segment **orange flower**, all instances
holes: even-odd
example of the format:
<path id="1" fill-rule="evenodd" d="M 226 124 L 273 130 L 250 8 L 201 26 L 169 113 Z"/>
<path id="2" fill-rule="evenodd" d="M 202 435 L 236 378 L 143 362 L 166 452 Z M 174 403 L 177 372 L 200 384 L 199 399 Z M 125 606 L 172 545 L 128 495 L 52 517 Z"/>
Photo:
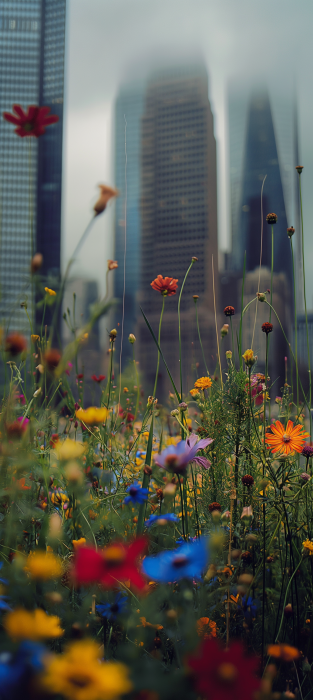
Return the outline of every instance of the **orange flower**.
<path id="1" fill-rule="evenodd" d="M 206 617 L 202 617 L 196 622 L 198 636 L 204 639 L 208 639 L 212 637 L 217 637 L 217 626 L 215 622 Z"/>
<path id="2" fill-rule="evenodd" d="M 158 275 L 156 279 L 151 283 L 151 287 L 155 290 L 160 292 L 164 296 L 171 296 L 175 294 L 177 290 L 177 286 L 178 280 L 170 277 L 163 278 L 163 275 Z"/>
<path id="3" fill-rule="evenodd" d="M 289 420 L 286 427 L 286 429 L 278 419 L 276 423 L 271 425 L 271 430 L 272 434 L 268 433 L 266 436 L 266 443 L 268 447 L 273 453 L 280 452 L 281 455 L 288 455 L 294 452 L 301 453 L 306 438 L 309 437 L 309 433 L 303 432 L 303 426 L 299 425 L 293 426 L 293 422 Z"/>
<path id="4" fill-rule="evenodd" d="M 147 621 L 145 617 L 140 617 L 140 625 L 137 625 L 137 627 L 151 628 L 152 629 L 159 630 L 163 630 L 163 626 L 158 624 L 153 624 Z"/>
<path id="5" fill-rule="evenodd" d="M 100 193 L 99 199 L 97 201 L 94 207 L 95 215 L 96 216 L 100 214 L 105 210 L 108 203 L 110 199 L 118 196 L 119 194 L 118 190 L 105 185 L 99 185 Z"/>
<path id="6" fill-rule="evenodd" d="M 290 662 L 295 660 L 300 657 L 300 651 L 295 647 L 284 644 L 274 644 L 269 646 L 268 647 L 267 652 L 269 656 L 276 658 L 282 659 L 283 661 Z"/>
<path id="7" fill-rule="evenodd" d="M 119 268 L 118 267 L 118 262 L 113 260 L 108 259 L 108 271 Z"/>

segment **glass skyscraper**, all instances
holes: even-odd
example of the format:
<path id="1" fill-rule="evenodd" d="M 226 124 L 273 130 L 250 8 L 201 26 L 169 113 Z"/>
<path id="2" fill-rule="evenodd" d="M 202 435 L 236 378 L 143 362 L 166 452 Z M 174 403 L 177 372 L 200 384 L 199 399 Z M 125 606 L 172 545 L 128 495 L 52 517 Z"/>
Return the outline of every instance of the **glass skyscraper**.
<path id="1" fill-rule="evenodd" d="M 1 323 L 15 330 L 24 330 L 27 320 L 21 302 L 27 301 L 29 311 L 33 316 L 33 302 L 29 271 L 32 253 L 41 252 L 44 258 L 43 273 L 55 281 L 58 277 L 60 270 L 61 204 L 64 63 L 66 0 L 12 0 L 0 4 L 0 165 L 0 291 L 1 295 L 0 306 Z M 14 132 L 14 128 L 2 119 L 2 112 L 11 112 L 14 103 L 21 105 L 25 109 L 31 104 L 51 107 L 51 112 L 59 116 L 58 124 L 48 127 L 46 133 L 38 139 L 32 138 L 19 138 Z"/>
<path id="2" fill-rule="evenodd" d="M 271 243 L 270 228 L 265 222 L 266 213 L 274 212 L 279 216 L 275 229 L 274 271 L 286 273 L 287 279 L 292 280 L 290 245 L 286 232 L 287 227 L 293 225 L 299 233 L 298 185 L 295 167 L 298 163 L 297 116 L 293 97 L 282 90 L 261 87 L 257 88 L 236 81 L 231 84 L 228 95 L 229 137 L 229 157 L 231 208 L 232 247 L 230 267 L 239 272 L 243 269 L 244 252 L 246 251 L 247 271 L 252 270 L 259 265 L 261 220 L 261 189 L 264 176 L 266 176 L 263 193 L 263 210 L 264 220 L 262 265 L 269 267 L 271 262 Z M 294 241 L 296 264 L 297 289 L 301 290 L 301 268 L 299 262 L 301 258 L 299 234 Z M 301 309 L 302 299 L 300 292 L 297 300 L 298 308 Z"/>
<path id="3" fill-rule="evenodd" d="M 125 301 L 124 340 L 123 355 L 124 363 L 132 354 L 132 349 L 127 339 L 130 333 L 135 333 L 138 310 L 137 298 L 140 278 L 140 242 L 141 222 L 140 199 L 141 169 L 141 122 L 144 110 L 144 85 L 135 84 L 122 87 L 117 98 L 115 108 L 115 184 L 121 194 L 116 201 L 115 245 L 114 256 L 119 266 L 114 275 L 114 295 L 118 302 L 116 314 L 116 319 L 121 325 L 122 317 L 122 304 L 124 288 L 124 269 L 125 227 L 126 225 Z M 126 184 L 127 186 L 127 204 L 126 201 Z"/>

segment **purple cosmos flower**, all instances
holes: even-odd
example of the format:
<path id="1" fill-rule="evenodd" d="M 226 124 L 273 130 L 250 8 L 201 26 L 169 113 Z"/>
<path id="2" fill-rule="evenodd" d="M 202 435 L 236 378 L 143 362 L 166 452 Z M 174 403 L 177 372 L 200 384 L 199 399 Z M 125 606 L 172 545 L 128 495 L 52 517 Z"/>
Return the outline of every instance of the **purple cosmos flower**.
<path id="1" fill-rule="evenodd" d="M 213 442 L 213 438 L 208 438 L 197 440 L 197 435 L 192 434 L 185 441 L 181 441 L 175 446 L 171 445 L 164 450 L 161 454 L 155 456 L 155 462 L 158 466 L 176 474 L 182 474 L 185 472 L 189 462 L 194 462 L 201 465 L 203 468 L 208 469 L 211 465 L 210 461 L 204 457 L 196 456 L 196 453 L 200 450 L 205 448 Z"/>

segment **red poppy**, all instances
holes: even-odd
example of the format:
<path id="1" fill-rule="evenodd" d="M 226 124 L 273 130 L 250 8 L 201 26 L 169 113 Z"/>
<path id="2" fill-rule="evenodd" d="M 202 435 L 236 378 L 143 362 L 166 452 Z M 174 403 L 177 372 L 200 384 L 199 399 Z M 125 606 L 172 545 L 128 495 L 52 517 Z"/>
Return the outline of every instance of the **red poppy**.
<path id="1" fill-rule="evenodd" d="M 44 365 L 52 372 L 55 370 L 59 363 L 61 359 L 61 353 L 58 349 L 52 348 L 51 348 L 45 352 L 43 357 Z"/>
<path id="2" fill-rule="evenodd" d="M 100 375 L 97 377 L 94 373 L 92 376 L 91 374 L 91 379 L 97 383 L 100 384 L 106 378 L 105 375 Z"/>
<path id="3" fill-rule="evenodd" d="M 16 332 L 13 332 L 7 336 L 5 340 L 5 350 L 10 353 L 11 356 L 16 356 L 27 349 L 27 343 L 25 337 L 20 334 Z"/>
<path id="4" fill-rule="evenodd" d="M 29 106 L 27 112 L 25 113 L 20 105 L 15 104 L 12 109 L 15 115 L 6 112 L 2 113 L 5 120 L 16 125 L 15 133 L 21 137 L 33 136 L 37 138 L 45 133 L 45 129 L 46 127 L 59 121 L 59 117 L 56 115 L 49 115 L 50 107 Z"/>
<path id="5" fill-rule="evenodd" d="M 229 700 L 230 696 L 234 700 L 251 700 L 254 691 L 259 687 L 260 681 L 255 675 L 258 667 L 258 660 L 255 656 L 251 658 L 244 656 L 244 648 L 240 642 L 233 643 L 228 650 L 224 650 L 216 640 L 211 638 L 203 642 L 196 655 L 188 658 L 188 665 L 194 670 L 194 681 L 197 693 L 211 700 Z"/>
<path id="6" fill-rule="evenodd" d="M 164 296 L 170 296 L 175 294 L 177 290 L 177 286 L 178 280 L 170 277 L 163 278 L 163 275 L 158 275 L 156 279 L 154 279 L 150 286 L 155 290 L 160 292 Z"/>
<path id="7" fill-rule="evenodd" d="M 138 569 L 138 560 L 147 545 L 147 541 L 145 537 L 141 537 L 134 541 L 128 546 L 120 542 L 113 543 L 100 552 L 90 547 L 85 547 L 78 550 L 75 557 L 73 575 L 75 580 L 78 585 L 86 585 L 95 583 L 103 585 L 106 588 L 113 588 L 117 586 L 118 582 L 128 580 L 139 589 L 143 589 L 145 585 L 145 581 Z"/>

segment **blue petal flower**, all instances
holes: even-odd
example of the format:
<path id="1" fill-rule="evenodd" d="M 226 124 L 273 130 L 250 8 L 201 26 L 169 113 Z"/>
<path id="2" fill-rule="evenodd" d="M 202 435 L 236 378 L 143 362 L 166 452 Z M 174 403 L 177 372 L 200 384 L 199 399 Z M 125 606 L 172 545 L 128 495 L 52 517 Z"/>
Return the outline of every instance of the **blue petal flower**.
<path id="1" fill-rule="evenodd" d="M 251 620 L 256 617 L 257 609 L 257 601 L 253 600 L 251 596 L 248 597 L 248 599 L 246 595 L 242 597 L 241 605 L 238 605 L 238 608 L 242 610 L 244 614 L 244 616 L 247 621 Z"/>
<path id="2" fill-rule="evenodd" d="M 167 550 L 153 557 L 147 557 L 143 560 L 142 567 L 143 572 L 152 580 L 160 582 L 174 582 L 183 578 L 200 579 L 204 570 L 208 564 L 209 555 L 208 544 L 208 538 L 201 538 L 192 543 L 187 543 L 174 550 Z"/>
<path id="3" fill-rule="evenodd" d="M 96 605 L 96 609 L 99 615 L 105 618 L 110 621 L 116 620 L 116 617 L 126 611 L 128 604 L 128 600 L 124 593 L 119 592 L 116 596 L 113 603 L 108 603 L 100 604 Z"/>
<path id="4" fill-rule="evenodd" d="M 132 484 L 126 489 L 129 495 L 123 500 L 125 504 L 131 502 L 135 504 L 140 504 L 146 501 L 148 497 L 148 488 L 142 488 L 139 482 L 137 481 Z"/>
<path id="5" fill-rule="evenodd" d="M 0 656 L 0 694 L 1 700 L 20 700 L 20 698 L 25 696 L 25 687 L 31 678 L 33 673 L 42 671 L 44 666 L 43 662 L 43 658 L 47 651 L 44 646 L 28 641 L 24 641 L 20 646 L 15 655 L 3 652 Z"/>
<path id="6" fill-rule="evenodd" d="M 147 527 L 151 527 L 151 526 L 159 521 L 165 520 L 171 522 L 179 522 L 179 517 L 173 513 L 166 513 L 168 514 L 151 515 L 148 520 L 145 521 L 145 526 Z"/>
<path id="7" fill-rule="evenodd" d="M 11 609 L 11 608 L 7 602 L 8 598 L 8 596 L 6 596 L 0 595 L 0 611 L 10 611 Z"/>

